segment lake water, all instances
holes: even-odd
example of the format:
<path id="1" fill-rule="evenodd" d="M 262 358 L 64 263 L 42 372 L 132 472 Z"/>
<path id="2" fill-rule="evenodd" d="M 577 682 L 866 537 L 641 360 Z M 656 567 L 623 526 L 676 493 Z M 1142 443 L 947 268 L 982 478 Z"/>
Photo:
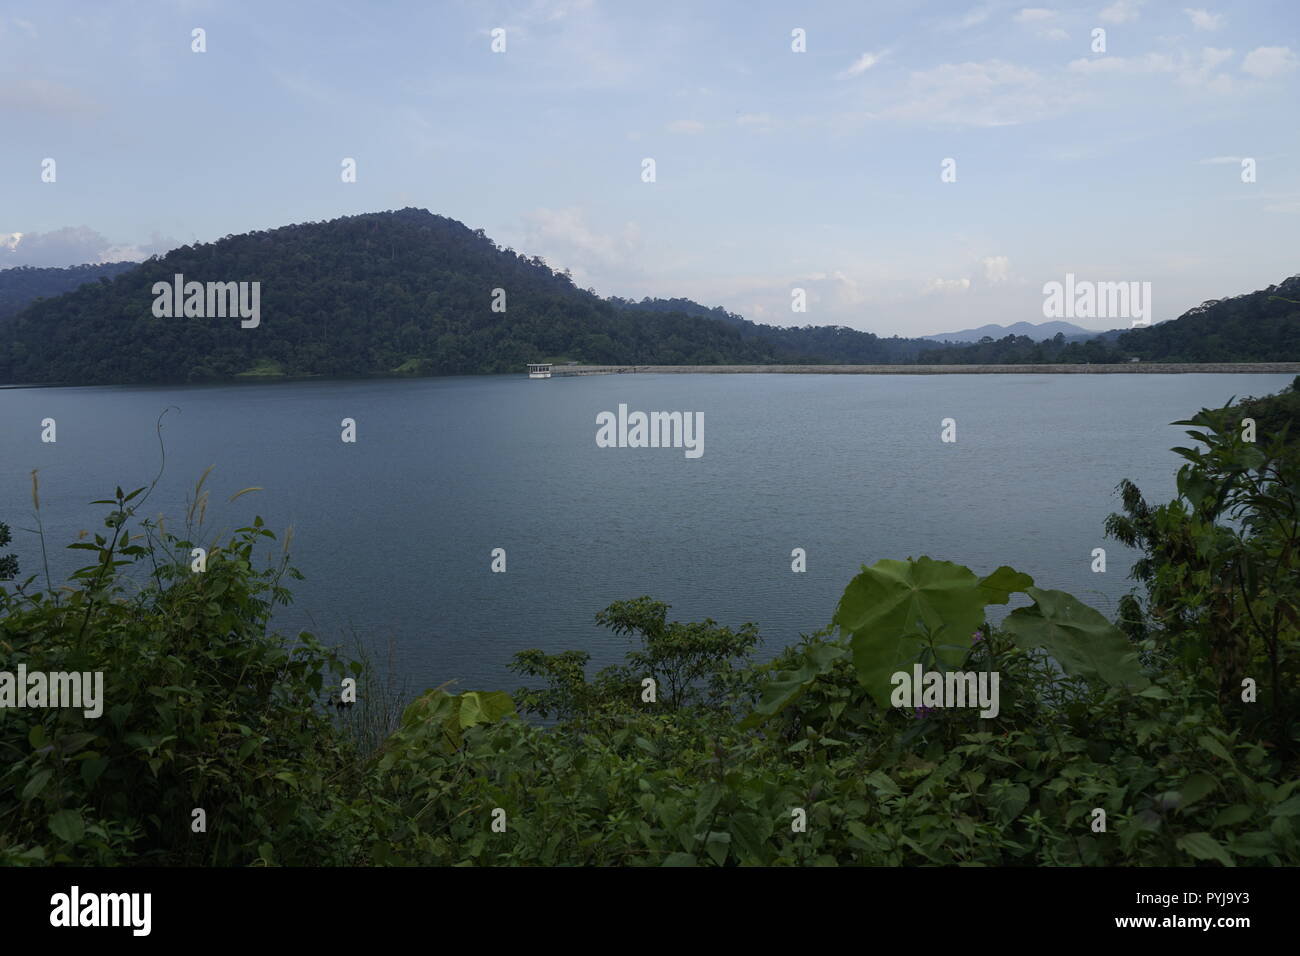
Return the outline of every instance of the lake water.
<path id="1" fill-rule="evenodd" d="M 62 550 L 81 529 L 102 529 L 103 508 L 87 502 L 149 483 L 159 468 L 155 422 L 165 407 L 166 472 L 146 510 L 180 523 L 189 489 L 210 464 L 208 526 L 230 530 L 261 514 L 275 531 L 294 525 L 294 558 L 307 580 L 294 583 L 296 603 L 276 618 L 285 631 L 313 630 L 330 643 L 350 643 L 352 630 L 383 660 L 390 649 L 400 677 L 416 691 L 458 678 L 458 689 L 514 689 L 522 681 L 505 668 L 515 650 L 586 648 L 598 666 L 619 661 L 628 641 L 594 626 L 593 615 L 613 601 L 648 594 L 673 605 L 673 619 L 759 623 L 766 655 L 829 622 L 840 593 L 862 563 L 924 555 L 965 564 L 982 574 L 1005 563 L 1109 613 L 1124 592 L 1133 555 L 1101 533 L 1120 479 L 1133 478 L 1151 501 L 1171 498 L 1183 430 L 1167 424 L 1235 396 L 1272 393 L 1289 384 L 1290 375 L 677 375 L 601 375 L 533 381 L 523 375 L 390 381 L 306 382 L 182 388 L 128 387 L 0 390 L 0 519 L 12 525 L 24 576 L 40 567 L 31 499 L 30 470 L 40 468 L 42 511 L 55 577 L 82 564 L 85 552 Z M 703 457 L 688 459 L 680 448 L 597 448 L 596 416 L 623 403 L 631 410 L 703 412 Z M 490 573 L 492 549 L 506 549 L 507 573 Z M 957 442 L 941 443 L 941 419 L 957 421 Z M 39 440 L 44 418 L 57 421 L 57 444 Z M 791 572 L 791 550 L 807 551 L 807 573 Z M 1089 570 L 1097 546 L 1108 551 L 1107 573 Z M 344 417 L 357 422 L 356 444 L 339 440 Z M 227 504 L 228 495 L 253 484 L 264 489 Z"/>

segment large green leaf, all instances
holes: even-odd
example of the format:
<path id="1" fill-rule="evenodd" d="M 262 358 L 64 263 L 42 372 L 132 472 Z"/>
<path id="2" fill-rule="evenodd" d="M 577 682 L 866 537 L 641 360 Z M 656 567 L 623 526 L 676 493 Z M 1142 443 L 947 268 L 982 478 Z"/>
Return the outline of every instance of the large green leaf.
<path id="1" fill-rule="evenodd" d="M 1177 840 L 1176 847 L 1198 860 L 1211 860 L 1219 862 L 1226 867 L 1234 867 L 1235 863 L 1228 852 L 1221 843 L 1207 833 L 1199 832 L 1184 835 Z"/>
<path id="2" fill-rule="evenodd" d="M 950 562 L 935 561 L 925 556 L 905 562 L 886 559 L 864 569 L 848 584 L 837 609 L 833 623 L 849 634 L 859 679 L 881 706 L 889 706 L 892 674 L 908 668 L 932 641 L 936 657 L 948 668 L 960 665 L 971 645 L 971 635 L 982 623 L 990 595 L 997 596 L 996 588 L 986 588 L 970 569 Z"/>
<path id="3" fill-rule="evenodd" d="M 1177 807 L 1180 810 L 1185 810 L 1213 791 L 1218 785 L 1217 781 L 1208 774 L 1198 773 L 1190 776 L 1181 783 L 1178 789 L 1179 799 Z"/>
<path id="4" fill-rule="evenodd" d="M 1138 653 L 1123 633 L 1116 628 L 1099 612 L 1083 604 L 1065 592 L 1028 587 L 1025 592 L 1035 601 L 1034 606 L 1016 609 L 1002 622 L 1002 628 L 1021 648 L 1044 648 L 1068 675 L 1089 678 L 1098 678 L 1113 686 L 1139 691 L 1150 684 L 1141 671 Z"/>
<path id="5" fill-rule="evenodd" d="M 431 733 L 435 734 L 444 752 L 451 752 L 460 747 L 464 729 L 478 724 L 494 722 L 515 712 L 512 699 L 506 692 L 465 692 L 459 695 L 450 694 L 440 688 L 425 692 L 407 707 L 403 715 L 403 728 L 406 733 L 417 735 Z"/>
<path id="6" fill-rule="evenodd" d="M 1034 584 L 1032 577 L 1007 566 L 1001 566 L 978 583 L 985 594 L 986 602 L 992 604 L 1007 604 L 1012 593 L 1023 592 Z"/>
<path id="7" fill-rule="evenodd" d="M 500 691 L 492 692 L 465 692 L 459 696 L 459 727 L 465 728 L 481 723 L 492 723 L 515 712 L 513 702 L 507 693 Z"/>
<path id="8" fill-rule="evenodd" d="M 409 704 L 403 714 L 403 724 L 413 728 L 427 723 L 442 723 L 457 712 L 456 697 L 440 689 L 427 691 Z"/>
<path id="9" fill-rule="evenodd" d="M 50 830 L 58 837 L 70 843 L 77 843 L 85 833 L 85 827 L 83 819 L 79 811 L 68 809 L 56 811 L 49 819 Z"/>
<path id="10" fill-rule="evenodd" d="M 757 726 L 767 719 L 779 713 L 801 696 L 816 679 L 832 669 L 836 661 L 849 652 L 846 648 L 827 643 L 821 643 L 812 646 L 803 657 L 803 666 L 793 671 L 781 671 L 763 686 L 759 702 L 740 725 L 745 728 Z"/>

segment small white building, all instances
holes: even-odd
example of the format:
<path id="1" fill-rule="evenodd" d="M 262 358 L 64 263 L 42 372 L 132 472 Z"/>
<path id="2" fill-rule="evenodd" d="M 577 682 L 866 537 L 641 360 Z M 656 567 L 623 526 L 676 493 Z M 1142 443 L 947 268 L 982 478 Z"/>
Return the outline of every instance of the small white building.
<path id="1" fill-rule="evenodd" d="M 552 363 L 529 363 L 528 370 L 530 379 L 542 379 L 551 377 Z"/>

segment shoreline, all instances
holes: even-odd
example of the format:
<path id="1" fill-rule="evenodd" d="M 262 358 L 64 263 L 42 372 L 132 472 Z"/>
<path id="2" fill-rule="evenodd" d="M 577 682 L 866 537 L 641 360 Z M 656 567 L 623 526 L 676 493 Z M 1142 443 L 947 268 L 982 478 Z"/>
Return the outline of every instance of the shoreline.
<path id="1" fill-rule="evenodd" d="M 582 365 L 552 367 L 552 377 L 618 374 L 815 374 L 911 375 L 968 374 L 1300 374 L 1300 362 L 1247 362 L 1243 363 L 1125 363 L 1086 365 L 831 365 L 695 365 L 687 366 L 619 365 L 600 366 Z M 0 389 L 68 388 L 89 387 L 204 387 L 310 381 L 384 381 L 497 376 L 526 377 L 527 372 L 468 373 L 461 375 L 418 376 L 406 375 L 367 375 L 332 377 L 314 375 L 248 376 L 201 382 L 66 383 L 3 383 Z"/>
<path id="2" fill-rule="evenodd" d="M 1197 373 L 1300 374 L 1300 362 L 1252 362 L 1248 363 L 1125 363 L 1089 365 L 750 365 L 672 366 L 635 365 L 617 366 L 553 366 L 552 377 L 600 374 L 869 374 L 877 375 L 978 374 L 1192 374 Z"/>

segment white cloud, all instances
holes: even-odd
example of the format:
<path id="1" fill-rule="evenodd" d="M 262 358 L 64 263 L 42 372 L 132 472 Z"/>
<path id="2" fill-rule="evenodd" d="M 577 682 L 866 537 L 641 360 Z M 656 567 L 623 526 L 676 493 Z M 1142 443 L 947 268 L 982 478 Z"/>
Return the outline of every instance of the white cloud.
<path id="1" fill-rule="evenodd" d="M 669 132 L 678 133 L 696 133 L 702 131 L 706 127 L 702 123 L 691 120 L 677 120 L 667 124 L 666 128 Z"/>
<path id="2" fill-rule="evenodd" d="M 1234 51 L 1230 49 L 1218 49 L 1210 47 L 1205 47 L 1202 51 L 1202 64 L 1205 69 L 1212 70 L 1232 57 Z"/>
<path id="3" fill-rule="evenodd" d="M 1177 55 L 1151 52 L 1139 57 L 1128 58 L 1117 56 L 1077 59 L 1069 63 L 1067 69 L 1072 72 L 1087 74 L 1165 74 L 1174 76 L 1180 84 L 1191 87 L 1203 87 L 1218 92 L 1225 92 L 1233 87 L 1231 77 L 1226 74 L 1215 74 L 1215 70 L 1233 56 L 1234 50 L 1204 47 L 1198 56 L 1183 52 Z"/>
<path id="4" fill-rule="evenodd" d="M 986 257 L 981 260 L 984 269 L 985 281 L 991 284 L 1006 282 L 1010 276 L 1010 265 L 1009 258 L 1005 256 L 996 256 L 994 257 Z"/>
<path id="5" fill-rule="evenodd" d="M 921 295 L 959 293 L 969 291 L 971 283 L 970 278 L 952 279 L 932 278 L 926 282 L 921 291 Z"/>
<path id="6" fill-rule="evenodd" d="M 1287 47 L 1271 46 L 1273 47 L 1260 47 L 1248 53 L 1244 59 L 1241 67 L 1243 71 L 1259 78 L 1269 78 L 1281 75 L 1295 69 L 1298 65 L 1296 55 Z"/>
<path id="7" fill-rule="evenodd" d="M 511 50 L 517 41 L 526 41 L 534 52 L 533 68 L 538 71 L 530 85 L 531 93 L 581 90 L 622 86 L 642 76 L 651 61 L 645 50 L 649 47 L 647 32 L 633 38 L 617 28 L 611 17 L 591 0 L 534 0 L 531 4 L 507 15 L 510 19 L 484 20 L 479 32 L 486 37 L 497 26 L 506 28 Z M 446 93 L 446 85 L 439 82 L 438 93 Z"/>
<path id="8" fill-rule="evenodd" d="M 1199 160 L 1197 164 L 1206 165 L 1225 165 L 1230 164 L 1235 165 L 1241 162 L 1242 157 L 1236 156 L 1218 156 Z"/>
<path id="9" fill-rule="evenodd" d="M 941 30 L 965 30 L 985 22 L 994 12 L 994 7 L 985 6 L 972 9 L 962 16 L 945 20 L 940 23 Z"/>
<path id="10" fill-rule="evenodd" d="M 588 226 L 583 209 L 572 207 L 558 209 L 538 208 L 524 216 L 524 233 L 516 247 L 542 256 L 556 269 L 570 268 L 583 285 L 596 277 L 605 286 L 612 275 L 624 276 L 640 271 L 641 240 L 639 227 L 633 222 L 627 222 L 619 234 L 603 234 Z"/>
<path id="11" fill-rule="evenodd" d="M 62 267 L 72 265 L 127 261 L 141 261 L 155 254 L 161 254 L 180 245 L 179 241 L 164 237 L 155 232 L 148 243 L 116 243 L 87 226 L 67 227 L 46 233 L 0 232 L 0 269 L 24 265 L 42 267 Z"/>
<path id="12" fill-rule="evenodd" d="M 893 99 L 903 101 L 898 105 L 889 107 L 877 115 L 901 120 L 987 127 L 1012 125 L 1058 115 L 1077 97 L 1073 91 L 1047 82 L 1035 71 L 997 60 L 946 65 L 912 73 L 906 91 Z"/>
<path id="13" fill-rule="evenodd" d="M 1026 25 L 1035 31 L 1039 37 L 1054 40 L 1068 39 L 1068 32 L 1059 26 L 1054 25 L 1057 21 L 1058 11 L 1045 8 L 1023 8 L 1011 18 L 1018 24 Z"/>
<path id="14" fill-rule="evenodd" d="M 1217 30 L 1222 24 L 1222 15 L 1210 13 L 1203 9 L 1197 9 L 1185 8 L 1183 12 L 1189 17 L 1195 30 L 1208 31 Z"/>
<path id="15" fill-rule="evenodd" d="M 1169 54 L 1149 53 L 1141 57 L 1131 57 L 1109 56 L 1097 58 L 1081 58 L 1070 62 L 1067 67 L 1070 71 L 1088 74 L 1115 73 L 1150 73 L 1173 72 L 1175 68 L 1175 61 Z"/>
<path id="16" fill-rule="evenodd" d="M 593 6 L 594 0 L 535 0 L 531 8 L 522 15 L 525 20 L 548 22 L 559 20 L 578 12 L 588 9 Z"/>
<path id="17" fill-rule="evenodd" d="M 1099 15 L 1102 20 L 1111 23 L 1124 23 L 1138 18 L 1140 8 L 1144 0 L 1118 0 L 1103 9 Z"/>
<path id="18" fill-rule="evenodd" d="M 802 287 L 807 290 L 810 306 L 819 307 L 833 314 L 858 307 L 868 299 L 859 282 L 839 270 L 827 273 L 812 273 L 793 280 L 790 287 Z M 789 300 L 789 294 L 787 290 L 785 299 Z"/>
<path id="19" fill-rule="evenodd" d="M 865 52 L 845 70 L 838 75 L 843 78 L 859 75 L 876 65 L 885 53 L 877 53 Z"/>

